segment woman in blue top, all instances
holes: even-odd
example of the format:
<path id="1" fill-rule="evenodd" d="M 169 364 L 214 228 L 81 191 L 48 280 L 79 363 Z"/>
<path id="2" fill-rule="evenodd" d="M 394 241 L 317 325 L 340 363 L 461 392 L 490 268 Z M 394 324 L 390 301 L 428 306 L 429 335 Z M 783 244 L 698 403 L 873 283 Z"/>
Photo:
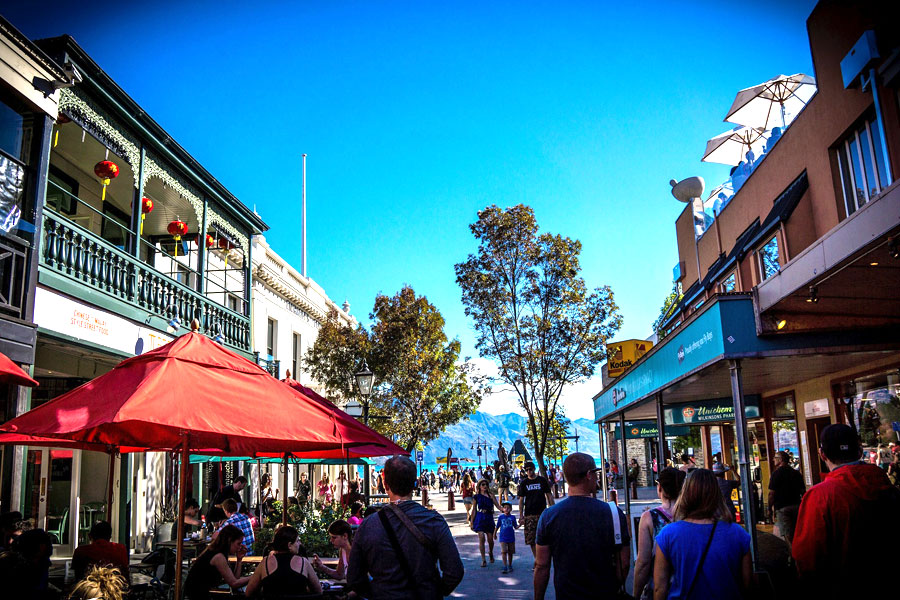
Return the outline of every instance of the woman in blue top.
<path id="1" fill-rule="evenodd" d="M 490 490 L 487 480 L 481 479 L 476 486 L 476 491 L 474 497 L 474 508 L 469 516 L 469 523 L 472 530 L 478 533 L 480 554 L 482 558 L 482 567 L 486 567 L 487 563 L 485 559 L 485 537 L 489 543 L 490 563 L 494 562 L 493 548 L 494 542 L 493 536 L 495 528 L 493 513 L 494 506 L 501 510 L 499 502 Z"/>
<path id="2" fill-rule="evenodd" d="M 733 522 L 731 513 L 726 506 L 713 473 L 706 469 L 698 469 L 688 474 L 675 508 L 675 522 L 663 528 L 656 538 L 657 547 L 654 565 L 654 600 L 679 599 L 683 600 L 713 598 L 719 600 L 740 599 L 749 586 L 752 572 L 750 553 L 750 535 L 741 527 Z"/>

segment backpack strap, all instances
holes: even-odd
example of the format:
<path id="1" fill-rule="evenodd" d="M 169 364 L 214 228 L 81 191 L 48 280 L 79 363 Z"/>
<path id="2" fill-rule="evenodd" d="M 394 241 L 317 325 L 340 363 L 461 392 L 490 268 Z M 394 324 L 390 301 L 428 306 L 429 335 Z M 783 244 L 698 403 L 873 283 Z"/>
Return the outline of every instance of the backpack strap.
<path id="1" fill-rule="evenodd" d="M 620 519 L 618 517 L 618 508 L 615 502 L 607 502 L 608 507 L 610 509 L 614 535 L 614 545 L 622 545 L 622 536 Z"/>
<path id="2" fill-rule="evenodd" d="M 388 503 L 379 511 L 379 515 L 383 510 L 390 510 L 400 521 L 420 544 L 425 547 L 433 557 L 436 553 L 432 543 L 409 518 L 404 511 L 395 504 Z"/>
<path id="3" fill-rule="evenodd" d="M 406 587 L 412 590 L 416 589 L 413 581 L 415 581 L 412 570 L 407 558 L 400 545 L 395 530 L 390 524 L 383 508 L 378 511 L 379 518 L 386 533 L 398 561 L 406 577 Z"/>
<path id="4" fill-rule="evenodd" d="M 714 535 L 718 522 L 718 520 L 714 521 L 710 536 L 705 547 L 698 564 L 697 571 L 684 598 L 689 599 L 697 581 L 702 576 L 702 569 Z"/>

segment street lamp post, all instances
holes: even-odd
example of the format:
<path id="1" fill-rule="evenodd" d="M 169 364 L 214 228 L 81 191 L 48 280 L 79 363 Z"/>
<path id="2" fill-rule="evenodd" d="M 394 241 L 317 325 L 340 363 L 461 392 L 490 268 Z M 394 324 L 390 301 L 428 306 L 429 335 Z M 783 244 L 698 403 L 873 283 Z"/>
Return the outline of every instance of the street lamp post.
<path id="1" fill-rule="evenodd" d="M 354 374 L 358 389 L 360 394 L 363 398 L 363 422 L 368 427 L 369 411 L 369 403 L 368 399 L 372 391 L 374 380 L 374 374 L 368 366 L 365 358 L 360 370 Z M 364 469 L 364 493 L 367 503 L 369 502 L 370 488 L 370 475 L 368 463 Z"/>
<path id="2" fill-rule="evenodd" d="M 488 441 L 478 436 L 475 442 L 469 448 L 477 451 L 479 459 L 479 470 L 482 470 L 482 466 L 481 459 L 482 450 L 489 451 Z M 487 464 L 487 459 L 485 456 L 485 461 Z"/>

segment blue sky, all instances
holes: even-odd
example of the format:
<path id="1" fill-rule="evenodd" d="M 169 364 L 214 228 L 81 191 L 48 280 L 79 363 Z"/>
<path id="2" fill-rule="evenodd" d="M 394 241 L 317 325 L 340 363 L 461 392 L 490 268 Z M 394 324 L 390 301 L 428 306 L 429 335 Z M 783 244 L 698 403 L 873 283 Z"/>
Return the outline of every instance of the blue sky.
<path id="1" fill-rule="evenodd" d="M 722 120 L 737 91 L 783 73 L 813 73 L 804 23 L 815 3 L 804 0 L 780 2 L 453 2 L 254 2 L 130 3 L 111 9 L 74 9 L 71 3 L 21 2 L 3 9 L 2 14 L 32 39 L 69 33 L 162 126 L 248 206 L 255 207 L 272 229 L 265 235 L 276 251 L 300 267 L 300 154 L 308 153 L 308 271 L 338 303 L 348 298 L 354 314 L 366 321 L 377 292 L 392 294 L 406 283 L 435 303 L 446 318 L 448 335 L 459 337 L 466 354 L 475 355 L 473 331 L 463 311 L 452 267 L 476 247 L 467 227 L 485 205 L 531 204 L 543 229 L 583 241 L 582 272 L 589 286 L 611 284 L 625 319 L 620 338 L 646 337 L 671 284 L 676 252 L 674 222 L 683 206 L 671 197 L 668 181 L 701 174 L 710 188 L 726 178 L 728 167 L 700 162 L 706 140 L 731 127 Z M 592 383 L 567 396 L 570 417 L 588 416 Z M 499 397 L 487 410 L 505 411 Z"/>

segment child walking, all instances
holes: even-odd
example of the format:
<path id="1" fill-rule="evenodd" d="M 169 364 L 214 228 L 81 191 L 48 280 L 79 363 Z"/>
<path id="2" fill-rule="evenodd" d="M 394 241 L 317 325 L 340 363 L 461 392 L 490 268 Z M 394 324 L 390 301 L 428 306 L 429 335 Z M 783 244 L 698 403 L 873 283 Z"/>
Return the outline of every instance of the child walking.
<path id="1" fill-rule="evenodd" d="M 511 503 L 507 501 L 502 503 L 502 513 L 498 518 L 497 524 L 494 535 L 495 539 L 499 539 L 504 567 L 501 574 L 505 574 L 512 572 L 513 568 L 512 564 L 515 551 L 515 531 L 519 526 L 515 517 L 511 515 L 512 507 Z"/>

